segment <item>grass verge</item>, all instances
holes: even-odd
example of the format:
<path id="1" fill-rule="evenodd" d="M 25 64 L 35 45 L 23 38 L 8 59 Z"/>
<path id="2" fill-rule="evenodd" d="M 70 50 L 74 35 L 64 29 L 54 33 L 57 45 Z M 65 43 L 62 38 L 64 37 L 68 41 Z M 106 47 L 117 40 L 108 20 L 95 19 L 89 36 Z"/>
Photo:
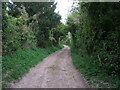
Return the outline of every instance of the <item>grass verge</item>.
<path id="1" fill-rule="evenodd" d="M 57 47 L 41 48 L 35 48 L 31 50 L 29 49 L 20 49 L 18 50 L 14 53 L 8 56 L 6 56 L 2 57 L 2 77 L 3 81 L 2 79 L 3 83 L 2 81 L 3 88 L 8 87 L 10 87 L 9 83 L 11 82 L 15 82 L 19 80 L 22 76 L 28 72 L 31 67 L 33 67 L 41 61 L 51 53 L 60 49 L 64 47 L 62 46 L 55 46 Z"/>
<path id="2" fill-rule="evenodd" d="M 91 87 L 96 88 L 120 88 L 120 82 L 117 75 L 116 77 L 115 75 L 113 76 L 108 75 L 104 69 L 101 69 L 98 65 L 100 64 L 98 64 L 99 62 L 92 63 L 94 62 L 92 61 L 96 59 L 95 58 L 91 56 L 87 56 L 83 57 L 78 56 L 75 52 L 71 51 L 71 55 L 72 57 L 73 63 L 78 71 L 83 75 L 88 82 Z"/>

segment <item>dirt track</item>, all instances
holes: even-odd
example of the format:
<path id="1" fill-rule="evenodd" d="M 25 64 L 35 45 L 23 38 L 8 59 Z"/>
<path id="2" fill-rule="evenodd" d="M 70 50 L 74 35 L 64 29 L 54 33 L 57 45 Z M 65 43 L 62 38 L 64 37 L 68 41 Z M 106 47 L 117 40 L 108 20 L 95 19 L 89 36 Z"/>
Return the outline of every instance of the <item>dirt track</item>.
<path id="1" fill-rule="evenodd" d="M 44 60 L 34 67 L 30 69 L 29 73 L 24 76 L 18 83 L 12 84 L 12 88 L 88 88 L 88 84 L 87 83 L 81 75 L 74 67 L 72 63 L 71 57 L 70 55 L 70 51 L 69 47 L 65 46 L 64 48 L 58 51 L 57 51 L 46 58 Z"/>

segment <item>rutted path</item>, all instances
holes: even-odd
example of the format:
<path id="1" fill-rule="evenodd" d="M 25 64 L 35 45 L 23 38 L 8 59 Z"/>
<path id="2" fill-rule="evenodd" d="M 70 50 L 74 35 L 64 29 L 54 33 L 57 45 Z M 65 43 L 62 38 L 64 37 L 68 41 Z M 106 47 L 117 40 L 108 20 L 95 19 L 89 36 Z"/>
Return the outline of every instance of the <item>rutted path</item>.
<path id="1" fill-rule="evenodd" d="M 72 63 L 71 57 L 70 55 L 70 51 L 69 47 L 65 46 L 64 48 L 58 51 L 57 51 L 46 58 L 41 62 L 34 67 L 30 69 L 29 73 L 24 76 L 18 83 L 12 84 L 12 88 L 88 88 L 88 85 L 86 81 L 81 75 L 74 67 Z"/>

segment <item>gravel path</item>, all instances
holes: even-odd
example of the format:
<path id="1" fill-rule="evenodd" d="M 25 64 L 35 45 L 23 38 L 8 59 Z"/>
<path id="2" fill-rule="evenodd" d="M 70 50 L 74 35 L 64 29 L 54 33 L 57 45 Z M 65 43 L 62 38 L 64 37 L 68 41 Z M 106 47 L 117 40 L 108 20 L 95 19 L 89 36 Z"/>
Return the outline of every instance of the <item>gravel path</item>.
<path id="1" fill-rule="evenodd" d="M 12 88 L 87 88 L 89 87 L 86 81 L 81 75 L 75 68 L 72 63 L 71 57 L 70 55 L 70 51 L 69 47 L 65 46 L 64 48 L 58 51 L 57 51 L 46 58 L 41 62 L 34 67 L 30 69 L 29 73 L 24 76 L 18 83 L 12 84 Z"/>

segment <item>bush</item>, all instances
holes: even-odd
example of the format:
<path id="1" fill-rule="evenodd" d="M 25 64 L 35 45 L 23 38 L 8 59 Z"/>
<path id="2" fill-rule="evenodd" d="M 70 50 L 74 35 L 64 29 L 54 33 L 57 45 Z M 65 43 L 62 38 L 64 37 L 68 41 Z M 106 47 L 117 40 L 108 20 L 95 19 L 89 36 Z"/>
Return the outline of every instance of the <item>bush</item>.
<path id="1" fill-rule="evenodd" d="M 78 54 L 81 56 L 84 56 L 89 55 L 94 57 L 97 58 L 93 60 L 93 62 L 97 62 L 98 59 L 99 61 L 99 63 L 98 64 L 102 66 L 100 67 L 106 69 L 108 74 L 110 75 L 114 74 L 115 75 L 119 75 L 120 73 L 120 56 L 120 45 L 119 41 L 120 35 L 120 25 L 119 27 L 120 20 L 120 16 L 119 18 L 120 12 L 120 3 L 103 3 L 97 2 L 99 3 L 90 2 L 88 3 L 79 3 L 79 5 L 78 9 L 71 14 L 68 19 L 68 23 L 69 29 L 72 34 L 73 38 L 73 41 L 74 49 L 76 49 Z M 78 22 L 75 21 L 78 19 Z"/>

